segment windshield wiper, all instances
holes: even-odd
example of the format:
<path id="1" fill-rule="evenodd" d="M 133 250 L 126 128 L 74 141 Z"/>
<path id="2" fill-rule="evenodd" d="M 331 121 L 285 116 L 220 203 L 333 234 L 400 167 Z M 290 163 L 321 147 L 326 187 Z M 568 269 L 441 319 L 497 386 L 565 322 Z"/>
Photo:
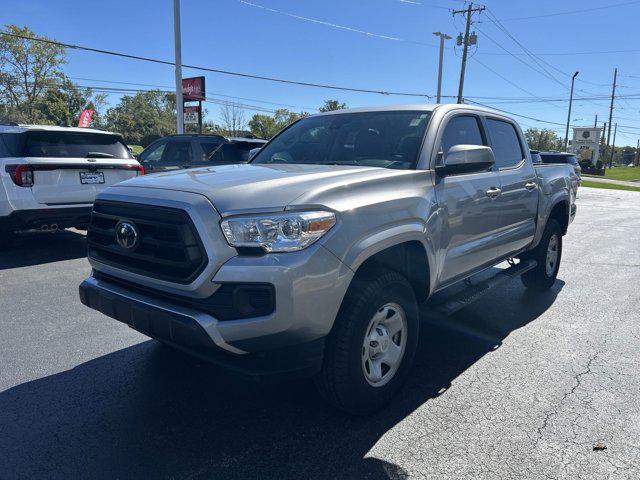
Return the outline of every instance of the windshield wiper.
<path id="1" fill-rule="evenodd" d="M 115 158 L 115 156 L 111 154 L 100 152 L 88 152 L 85 158 Z"/>
<path id="2" fill-rule="evenodd" d="M 359 164 L 356 160 L 351 160 L 349 161 L 341 161 L 323 162 L 319 162 L 319 164 L 326 165 L 351 165 L 360 166 L 360 162 Z"/>

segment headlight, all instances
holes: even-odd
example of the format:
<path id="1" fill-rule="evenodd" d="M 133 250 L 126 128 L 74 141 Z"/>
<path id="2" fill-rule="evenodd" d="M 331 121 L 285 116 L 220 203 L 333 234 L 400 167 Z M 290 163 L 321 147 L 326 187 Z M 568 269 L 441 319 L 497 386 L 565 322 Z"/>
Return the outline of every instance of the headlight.
<path id="1" fill-rule="evenodd" d="M 221 228 L 229 244 L 234 247 L 259 247 L 268 252 L 288 252 L 302 250 L 315 242 L 334 226 L 336 221 L 334 213 L 323 211 L 315 211 L 313 212 L 292 212 L 276 214 L 231 217 L 221 222 Z"/>

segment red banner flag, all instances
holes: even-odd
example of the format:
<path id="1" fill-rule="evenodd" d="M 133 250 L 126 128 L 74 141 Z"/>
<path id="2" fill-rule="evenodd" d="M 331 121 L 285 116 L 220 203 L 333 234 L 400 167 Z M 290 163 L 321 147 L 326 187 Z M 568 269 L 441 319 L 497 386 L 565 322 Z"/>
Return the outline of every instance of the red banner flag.
<path id="1" fill-rule="evenodd" d="M 81 113 L 79 118 L 78 127 L 83 128 L 88 128 L 90 125 L 91 119 L 94 112 L 94 110 L 92 109 L 84 109 Z"/>

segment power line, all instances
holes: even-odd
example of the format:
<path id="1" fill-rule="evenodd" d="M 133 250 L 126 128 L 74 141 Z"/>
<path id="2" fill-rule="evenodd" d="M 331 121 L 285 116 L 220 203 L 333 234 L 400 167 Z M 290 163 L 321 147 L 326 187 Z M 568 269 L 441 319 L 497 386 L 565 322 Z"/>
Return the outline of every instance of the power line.
<path id="1" fill-rule="evenodd" d="M 389 35 L 372 32 L 349 26 L 326 21 L 315 18 L 300 15 L 289 12 L 268 7 L 245 0 L 235 0 L 239 3 L 248 6 L 295 19 L 321 25 L 328 27 L 362 35 L 372 38 L 377 38 L 390 41 L 406 43 L 434 48 L 439 48 L 439 45 L 402 38 L 394 35 Z"/>
<path id="2" fill-rule="evenodd" d="M 237 0 L 238 3 L 263 10 L 304 21 L 318 24 L 334 28 L 361 34 L 371 37 L 381 38 L 381 39 L 397 41 L 403 41 L 402 39 L 394 36 L 379 34 L 343 25 L 333 23 L 299 15 L 272 8 L 261 5 L 244 0 Z"/>
<path id="3" fill-rule="evenodd" d="M 557 83 L 563 87 L 567 86 L 550 73 L 541 65 L 541 61 L 533 54 L 520 42 L 503 26 L 490 9 L 487 9 L 488 16 L 487 18 L 524 51 L 526 55 L 534 61 L 538 65 L 542 72 L 539 71 L 520 59 L 521 58 L 513 56 L 534 70 L 551 80 Z M 485 32 L 481 32 L 499 47 L 508 52 L 503 46 L 488 36 Z"/>
<path id="4" fill-rule="evenodd" d="M 317 107 L 303 106 L 269 101 L 246 97 L 233 96 L 217 92 L 207 92 L 211 95 L 241 100 L 245 100 L 277 106 L 296 108 L 307 110 L 317 110 Z M 150 84 L 108 80 L 95 79 L 89 78 L 68 76 L 70 79 L 95 82 L 128 85 L 151 87 L 152 88 L 172 89 L 174 87 L 163 85 Z M 99 87 L 87 87 L 90 88 L 101 88 Z"/>
<path id="5" fill-rule="evenodd" d="M 627 53 L 636 53 L 640 52 L 640 49 L 624 49 L 620 50 L 592 51 L 566 52 L 553 52 L 535 53 L 535 55 L 540 56 L 559 56 L 594 55 L 606 54 Z M 508 55 L 508 54 L 500 52 L 480 52 L 484 55 L 490 55 L 497 56 Z M 525 56 L 527 54 L 523 54 L 515 53 L 513 55 Z"/>
<path id="6" fill-rule="evenodd" d="M 465 98 L 469 101 L 474 104 L 488 108 L 508 114 L 514 116 L 531 120 L 543 123 L 554 125 L 559 125 L 564 127 L 566 124 L 546 120 L 524 115 L 519 114 L 488 105 L 468 99 L 468 97 Z M 569 126 L 574 127 L 574 124 Z"/>
<path id="7" fill-rule="evenodd" d="M 640 1 L 636 0 L 637 1 L 630 1 L 602 6 L 568 11 L 537 15 L 522 17 L 514 17 L 505 19 L 505 21 L 527 20 L 529 19 L 544 18 L 557 16 L 577 14 L 600 10 L 608 9 L 612 8 L 640 3 Z"/>
<path id="8" fill-rule="evenodd" d="M 543 72 L 538 72 L 560 85 L 566 90 L 567 86 L 563 82 L 559 80 L 544 67 L 543 64 L 565 76 L 571 77 L 572 75 L 559 69 L 555 66 L 533 53 L 526 47 L 513 35 L 509 31 L 496 16 L 491 9 L 487 9 L 488 16 L 489 20 L 522 49 L 528 57 L 532 59 Z M 595 85 L 602 86 L 602 85 L 580 79 L 581 81 Z M 587 93 L 594 93 L 583 89 L 577 89 L 580 91 Z M 501 45 L 498 45 L 505 50 Z"/>
<path id="9" fill-rule="evenodd" d="M 182 67 L 192 69 L 227 75 L 301 86 L 363 93 L 378 94 L 387 96 L 391 95 L 430 98 L 434 97 L 428 94 L 378 90 L 373 89 L 359 88 L 299 81 L 267 76 L 232 71 L 194 65 L 182 64 Z M 172 66 L 175 65 L 174 62 L 164 60 L 89 47 L 61 42 L 29 36 L 16 34 L 4 31 L 0 31 L 0 35 L 2 35 L 61 46 L 67 48 L 75 49 L 125 58 Z"/>

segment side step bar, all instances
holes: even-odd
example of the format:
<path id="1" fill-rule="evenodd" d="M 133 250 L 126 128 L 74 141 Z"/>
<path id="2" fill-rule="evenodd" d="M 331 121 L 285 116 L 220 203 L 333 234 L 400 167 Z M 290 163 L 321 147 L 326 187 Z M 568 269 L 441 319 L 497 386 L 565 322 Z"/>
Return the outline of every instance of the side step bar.
<path id="1" fill-rule="evenodd" d="M 508 281 L 519 276 L 528 271 L 536 267 L 537 263 L 535 260 L 524 260 L 501 271 L 492 277 L 489 278 L 465 289 L 461 292 L 451 297 L 445 299 L 441 302 L 431 306 L 432 309 L 440 313 L 448 316 L 469 305 L 499 286 Z"/>

